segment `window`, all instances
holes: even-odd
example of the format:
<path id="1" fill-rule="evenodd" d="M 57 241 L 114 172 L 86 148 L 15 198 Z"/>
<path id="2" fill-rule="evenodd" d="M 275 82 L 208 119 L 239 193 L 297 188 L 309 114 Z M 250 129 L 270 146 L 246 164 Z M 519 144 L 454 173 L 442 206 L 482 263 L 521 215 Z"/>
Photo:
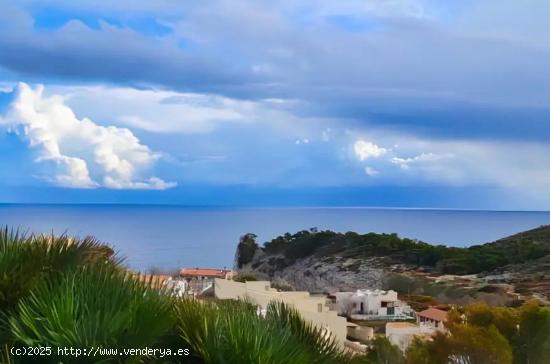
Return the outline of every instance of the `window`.
<path id="1" fill-rule="evenodd" d="M 323 305 L 324 304 L 320 303 L 318 305 L 318 312 L 322 312 L 323 310 Z"/>

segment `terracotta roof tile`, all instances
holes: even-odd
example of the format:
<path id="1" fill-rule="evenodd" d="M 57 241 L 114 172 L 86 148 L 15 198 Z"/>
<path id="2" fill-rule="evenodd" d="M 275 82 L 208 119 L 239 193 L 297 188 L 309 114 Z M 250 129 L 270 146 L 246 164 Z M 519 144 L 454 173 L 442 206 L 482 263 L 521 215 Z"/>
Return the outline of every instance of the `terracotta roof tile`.
<path id="1" fill-rule="evenodd" d="M 390 323 L 386 323 L 386 327 L 389 328 L 405 328 L 418 327 L 415 324 L 407 322 L 388 322 Z"/>
<path id="2" fill-rule="evenodd" d="M 180 276 L 187 277 L 194 277 L 199 276 L 219 278 L 224 278 L 229 271 L 221 269 L 203 268 L 183 268 L 180 272 Z"/>
<path id="3" fill-rule="evenodd" d="M 419 316 L 433 320 L 439 321 L 443 321 L 443 322 L 447 321 L 447 312 L 436 308 L 431 307 L 427 309 L 418 313 L 418 317 Z"/>

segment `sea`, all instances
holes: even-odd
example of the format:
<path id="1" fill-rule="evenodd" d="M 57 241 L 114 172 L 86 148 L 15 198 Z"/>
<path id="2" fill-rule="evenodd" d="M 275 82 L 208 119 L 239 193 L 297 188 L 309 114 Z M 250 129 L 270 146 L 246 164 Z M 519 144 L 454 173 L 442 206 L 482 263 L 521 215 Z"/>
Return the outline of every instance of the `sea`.
<path id="1" fill-rule="evenodd" d="M 442 210 L 433 209 L 361 208 L 244 208 L 134 205 L 30 205 L 0 204 L 0 225 L 5 226 L 29 233 L 41 233 L 68 234 L 80 237 L 93 236 L 114 248 L 130 268 L 143 271 L 159 269 L 168 271 L 185 267 L 232 267 L 236 248 L 240 236 L 246 233 L 255 233 L 258 237 L 258 242 L 262 243 L 285 233 L 314 228 L 321 230 L 328 229 L 341 232 L 353 231 L 358 232 L 396 233 L 401 236 L 436 244 L 462 247 L 492 241 L 522 231 L 550 223 L 550 212 Z"/>

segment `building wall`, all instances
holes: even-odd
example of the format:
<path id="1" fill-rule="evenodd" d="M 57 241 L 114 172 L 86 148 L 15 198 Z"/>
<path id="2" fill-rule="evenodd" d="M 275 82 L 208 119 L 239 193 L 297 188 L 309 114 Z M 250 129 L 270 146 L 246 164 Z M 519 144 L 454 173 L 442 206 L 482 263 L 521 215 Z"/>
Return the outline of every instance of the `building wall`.
<path id="1" fill-rule="evenodd" d="M 269 303 L 273 301 L 278 301 L 283 302 L 292 306 L 301 314 L 303 318 L 318 327 L 326 329 L 332 333 L 339 344 L 343 345 L 346 339 L 347 329 L 347 319 L 339 316 L 336 311 L 330 311 L 326 303 L 326 298 L 322 297 L 311 297 L 309 292 L 279 292 L 274 289 L 270 288 L 270 282 L 266 281 L 256 281 L 243 283 L 219 279 L 215 279 L 215 297 L 222 299 L 248 299 L 260 306 L 261 308 L 266 309 Z"/>
<path id="2" fill-rule="evenodd" d="M 390 302 L 394 304 L 394 315 L 405 314 L 409 309 L 409 307 L 398 300 L 397 292 L 391 290 L 389 291 L 381 291 L 377 290 L 373 291 L 367 290 L 363 291 L 359 290 L 356 292 L 340 292 L 335 294 L 338 312 L 342 314 L 365 314 L 382 316 L 386 316 L 388 313 L 387 307 L 382 307 L 382 301 Z"/>
<path id="3" fill-rule="evenodd" d="M 335 311 L 316 312 L 306 311 L 302 311 L 298 310 L 305 320 L 309 320 L 313 325 L 326 329 L 331 333 L 339 344 L 343 346 L 346 340 L 347 332 L 347 319 L 344 317 L 338 316 Z"/>
<path id="4" fill-rule="evenodd" d="M 356 326 L 354 327 L 348 327 L 347 333 L 351 338 L 359 341 L 364 343 L 369 341 L 374 338 L 374 330 L 372 327 L 366 326 Z"/>
<path id="5" fill-rule="evenodd" d="M 228 280 L 215 279 L 214 285 L 215 295 L 217 298 L 224 299 L 240 299 L 238 298 L 244 299 L 246 296 L 246 285 L 242 283 Z"/>
<path id="6" fill-rule="evenodd" d="M 438 330 L 442 332 L 446 332 L 446 329 L 443 322 L 427 318 L 417 315 L 417 324 L 423 326 L 428 326 Z"/>
<path id="7" fill-rule="evenodd" d="M 423 325 L 398 326 L 396 327 L 389 322 L 386 326 L 386 336 L 391 343 L 399 347 L 404 352 L 412 342 L 415 336 L 429 336 L 434 334 L 436 330 L 432 327 Z"/>
<path id="8" fill-rule="evenodd" d="M 244 283 L 246 287 L 247 291 L 248 290 L 267 291 L 272 290 L 270 281 L 248 281 Z M 241 282 L 236 282 L 239 283 Z"/>
<path id="9" fill-rule="evenodd" d="M 396 346 L 403 352 L 405 352 L 408 347 L 412 342 L 414 338 L 415 334 L 402 332 L 397 332 L 399 333 L 387 334 L 386 336 L 391 343 Z"/>

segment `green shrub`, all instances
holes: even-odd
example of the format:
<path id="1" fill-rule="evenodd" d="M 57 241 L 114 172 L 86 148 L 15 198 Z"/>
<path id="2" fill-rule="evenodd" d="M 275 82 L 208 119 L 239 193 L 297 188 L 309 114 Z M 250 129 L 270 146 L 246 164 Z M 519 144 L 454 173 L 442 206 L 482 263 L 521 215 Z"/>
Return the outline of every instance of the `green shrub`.
<path id="1" fill-rule="evenodd" d="M 243 283 L 247 281 L 256 281 L 258 280 L 257 276 L 253 273 L 249 272 L 239 272 L 235 277 L 234 275 L 233 280 L 238 282 L 242 282 Z"/>

